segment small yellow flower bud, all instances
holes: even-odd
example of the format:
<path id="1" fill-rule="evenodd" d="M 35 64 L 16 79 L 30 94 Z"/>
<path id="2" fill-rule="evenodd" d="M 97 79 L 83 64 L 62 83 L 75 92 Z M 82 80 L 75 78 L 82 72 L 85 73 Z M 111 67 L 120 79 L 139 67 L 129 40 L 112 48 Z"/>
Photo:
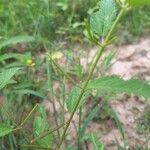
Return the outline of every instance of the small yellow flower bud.
<path id="1" fill-rule="evenodd" d="M 35 65 L 35 63 L 31 60 L 33 59 L 28 59 L 26 64 L 28 65 L 26 66 L 34 67 Z"/>
<path id="2" fill-rule="evenodd" d="M 27 65 L 31 65 L 33 63 L 32 59 L 28 59 L 27 61 Z"/>

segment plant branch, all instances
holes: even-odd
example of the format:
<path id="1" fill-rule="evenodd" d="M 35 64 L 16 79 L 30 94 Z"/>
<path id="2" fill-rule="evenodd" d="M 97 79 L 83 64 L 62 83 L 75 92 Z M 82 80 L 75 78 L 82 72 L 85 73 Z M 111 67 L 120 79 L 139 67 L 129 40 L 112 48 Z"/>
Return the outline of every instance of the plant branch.
<path id="1" fill-rule="evenodd" d="M 22 127 L 29 118 L 31 115 L 35 110 L 38 105 L 39 104 L 36 104 L 26 117 L 18 127 L 20 127 L 18 128 Z"/>
<path id="2" fill-rule="evenodd" d="M 67 123 L 63 123 L 65 124 L 62 124 L 58 126 L 53 129 L 49 129 L 49 130 L 44 132 L 40 135 L 30 141 L 30 143 L 34 143 L 38 140 L 48 135 L 49 134 L 50 134 L 65 126 Z"/>
<path id="3" fill-rule="evenodd" d="M 51 102 L 53 107 L 53 114 L 55 121 L 56 126 L 58 126 L 58 114 L 56 110 L 55 102 L 54 98 L 53 94 L 54 96 L 53 89 L 53 85 L 52 80 L 51 76 L 52 78 L 51 69 L 51 64 L 49 63 L 48 56 L 46 57 L 47 65 L 47 71 L 48 85 L 48 92 L 49 90 L 52 94 L 51 98 L 52 98 Z M 60 133 L 58 129 L 57 132 L 59 138 L 60 140 Z"/>
<path id="4" fill-rule="evenodd" d="M 35 145 L 19 145 L 19 147 L 26 148 L 38 149 L 43 150 L 56 150 L 51 148 L 42 147 Z"/>
<path id="5" fill-rule="evenodd" d="M 92 65 L 90 69 L 89 74 L 82 89 L 81 88 L 81 92 L 77 100 L 77 102 L 69 119 L 65 129 L 64 130 L 60 143 L 59 148 L 58 146 L 58 150 L 60 150 L 63 142 L 65 138 L 66 134 L 67 131 L 69 127 L 75 113 L 79 105 L 83 95 L 86 90 L 88 84 L 90 80 L 97 65 L 97 64 L 103 53 L 107 44 L 108 41 L 109 43 L 109 39 L 110 39 L 115 28 L 118 22 L 122 16 L 124 11 L 124 9 L 121 9 L 121 10 L 115 21 L 106 37 L 103 43 L 102 43 L 100 48 L 98 49 L 96 57 L 93 64 Z"/>

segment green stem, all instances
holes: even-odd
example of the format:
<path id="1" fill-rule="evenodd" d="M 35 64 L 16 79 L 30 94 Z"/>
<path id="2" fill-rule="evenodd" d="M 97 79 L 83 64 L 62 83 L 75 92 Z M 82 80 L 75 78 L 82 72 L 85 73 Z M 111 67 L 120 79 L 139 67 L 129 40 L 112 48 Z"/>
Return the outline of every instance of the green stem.
<path id="1" fill-rule="evenodd" d="M 51 100 L 53 108 L 53 114 L 55 121 L 56 126 L 58 126 L 58 114 L 56 110 L 55 102 L 54 98 L 53 94 L 54 96 L 53 91 L 52 77 L 51 79 L 52 76 L 51 65 L 49 61 L 48 56 L 46 57 L 47 61 L 47 71 L 48 85 L 48 92 L 49 90 L 52 94 L 51 99 L 53 100 Z M 59 130 L 57 130 L 58 137 L 60 140 L 60 134 Z"/>
<path id="2" fill-rule="evenodd" d="M 37 103 L 29 113 L 27 116 L 18 127 L 22 127 L 29 118 L 31 115 L 35 110 L 38 105 Z"/>
<path id="3" fill-rule="evenodd" d="M 78 131 L 78 142 L 77 140 L 78 144 L 78 150 L 82 149 L 81 148 L 81 138 L 82 140 L 81 133 L 81 125 L 82 121 L 81 123 L 82 119 L 82 107 L 80 107 L 79 110 L 79 118 Z"/>
<path id="4" fill-rule="evenodd" d="M 81 88 L 81 92 L 77 100 L 77 102 L 69 119 L 65 129 L 64 130 L 60 143 L 59 148 L 58 146 L 58 150 L 60 150 L 63 142 L 65 138 L 66 134 L 67 131 L 69 127 L 75 113 L 79 105 L 83 95 L 86 90 L 88 84 L 90 80 L 97 65 L 97 64 L 103 53 L 107 44 L 107 41 L 108 43 L 116 26 L 122 15 L 123 15 L 124 9 L 121 9 L 121 10 L 110 30 L 103 43 L 102 43 L 100 48 L 98 49 L 96 57 L 93 64 L 92 65 L 90 69 L 89 74 L 82 89 Z"/>
<path id="5" fill-rule="evenodd" d="M 17 126 L 17 127 L 13 129 L 13 131 L 20 130 L 21 130 L 26 121 L 30 118 L 31 115 L 35 110 L 38 105 L 37 103 L 34 107 L 29 113 L 26 117 L 21 123 L 21 124 Z"/>
<path id="6" fill-rule="evenodd" d="M 38 140 L 42 138 L 43 138 L 49 134 L 50 134 L 65 126 L 67 123 L 66 123 L 59 125 L 55 128 L 53 129 L 49 129 L 49 130 L 44 132 L 35 138 L 30 141 L 30 143 L 34 143 Z"/>
<path id="7" fill-rule="evenodd" d="M 38 149 L 43 150 L 55 150 L 51 148 L 42 147 L 35 145 L 19 145 L 19 147 L 26 148 Z"/>
<path id="8" fill-rule="evenodd" d="M 63 77 L 62 78 L 63 81 L 61 85 L 61 89 L 62 97 L 61 95 L 62 99 L 62 104 L 63 108 L 62 106 L 63 109 L 62 110 L 61 121 L 63 125 L 65 122 L 65 86 L 64 82 L 65 84 L 65 79 L 66 77 L 65 76 Z M 63 127 L 63 129 L 64 129 L 64 128 Z"/>

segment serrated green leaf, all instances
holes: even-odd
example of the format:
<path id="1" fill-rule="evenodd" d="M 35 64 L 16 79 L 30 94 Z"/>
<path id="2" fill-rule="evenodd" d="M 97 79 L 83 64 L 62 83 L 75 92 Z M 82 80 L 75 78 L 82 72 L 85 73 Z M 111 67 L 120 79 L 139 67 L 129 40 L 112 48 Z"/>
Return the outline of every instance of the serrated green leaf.
<path id="1" fill-rule="evenodd" d="M 106 35 L 110 29 L 116 17 L 116 4 L 114 0 L 102 0 L 100 4 L 100 9 L 96 12 L 92 14 L 90 18 L 90 22 L 91 30 L 99 36 L 106 36 Z"/>
<path id="2" fill-rule="evenodd" d="M 13 37 L 5 40 L 1 42 L 0 43 L 0 50 L 3 48 L 12 44 L 22 43 L 26 42 L 24 43 L 30 42 L 34 40 L 34 37 L 26 35 L 21 35 L 19 36 Z"/>
<path id="3" fill-rule="evenodd" d="M 126 1 L 130 4 L 128 5 L 135 6 L 148 5 L 149 4 L 150 6 L 150 0 L 128 0 Z"/>
<path id="4" fill-rule="evenodd" d="M 11 127 L 4 123 L 0 124 L 0 137 L 2 137 L 12 132 L 13 130 Z"/>
<path id="5" fill-rule="evenodd" d="M 150 85 L 144 81 L 140 80 L 133 79 L 127 80 L 125 80 L 117 76 L 108 76 L 100 78 L 93 80 L 91 80 L 88 85 L 88 89 L 104 90 L 104 91 L 116 93 L 116 94 L 118 93 L 122 93 L 133 94 L 138 96 L 142 96 L 146 98 L 150 98 Z"/>
<path id="6" fill-rule="evenodd" d="M 45 109 L 43 105 L 38 105 L 38 111 L 43 119 L 46 120 L 47 123 L 47 117 Z M 48 122 L 47 125 L 49 128 Z"/>
<path id="7" fill-rule="evenodd" d="M 81 90 L 79 87 L 77 87 L 73 88 L 73 89 L 69 94 L 67 101 L 67 108 L 69 112 L 72 112 L 77 102 L 77 100 L 80 94 Z M 85 92 L 84 95 L 83 95 L 81 100 L 80 101 L 79 107 L 81 107 L 84 103 L 89 94 L 88 92 Z"/>
<path id="8" fill-rule="evenodd" d="M 39 104 L 39 108 L 38 110 L 40 114 L 40 116 L 36 116 L 34 120 L 33 131 L 34 137 L 36 137 L 40 135 L 45 131 L 48 130 L 49 126 L 48 122 L 47 121 L 46 113 L 42 105 L 41 107 Z M 42 138 L 37 140 L 37 144 L 40 146 L 47 147 L 47 148 L 51 148 L 52 144 L 53 138 L 52 134 L 48 134 L 48 135 Z"/>
<path id="9" fill-rule="evenodd" d="M 48 130 L 48 128 L 47 124 L 46 124 L 44 119 L 40 117 L 35 117 L 34 122 L 34 136 L 36 137 L 43 133 L 47 128 Z M 49 148 L 51 147 L 52 138 L 51 135 L 48 135 L 38 140 L 37 141 L 38 145 L 43 146 Z"/>
<path id="10" fill-rule="evenodd" d="M 4 88 L 10 81 L 11 78 L 17 73 L 20 68 L 16 67 L 17 68 L 12 68 L 3 70 L 0 74 L 0 89 Z"/>

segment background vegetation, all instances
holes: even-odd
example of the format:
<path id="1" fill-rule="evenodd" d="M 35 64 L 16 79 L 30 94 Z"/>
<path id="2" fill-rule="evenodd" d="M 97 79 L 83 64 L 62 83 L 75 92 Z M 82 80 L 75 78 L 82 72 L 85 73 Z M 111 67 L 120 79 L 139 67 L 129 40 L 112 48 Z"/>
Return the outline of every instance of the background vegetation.
<path id="1" fill-rule="evenodd" d="M 75 34 L 79 39 L 83 37 L 83 30 L 84 21 L 88 16 L 90 14 L 96 9 L 96 5 L 98 2 L 98 0 L 59 0 L 55 1 L 51 0 L 31 0 L 33 1 L 27 0 L 28 1 L 22 0 L 9 1 L 7 0 L 1 0 L 0 11 L 0 21 L 1 31 L 0 29 L 1 40 L 6 39 L 13 36 L 23 34 L 27 34 L 36 37 L 37 45 L 39 42 L 46 43 L 50 42 L 49 45 L 57 39 L 60 40 L 60 38 L 66 39 L 67 38 L 72 39 Z M 149 6 L 143 6 L 140 8 L 135 8 L 128 13 L 122 22 L 122 25 L 120 26 L 120 30 L 124 29 L 124 32 L 122 36 L 122 42 L 126 41 L 131 43 L 136 36 L 140 36 L 144 31 L 150 27 L 150 22 L 149 17 L 150 13 L 149 10 Z"/>

